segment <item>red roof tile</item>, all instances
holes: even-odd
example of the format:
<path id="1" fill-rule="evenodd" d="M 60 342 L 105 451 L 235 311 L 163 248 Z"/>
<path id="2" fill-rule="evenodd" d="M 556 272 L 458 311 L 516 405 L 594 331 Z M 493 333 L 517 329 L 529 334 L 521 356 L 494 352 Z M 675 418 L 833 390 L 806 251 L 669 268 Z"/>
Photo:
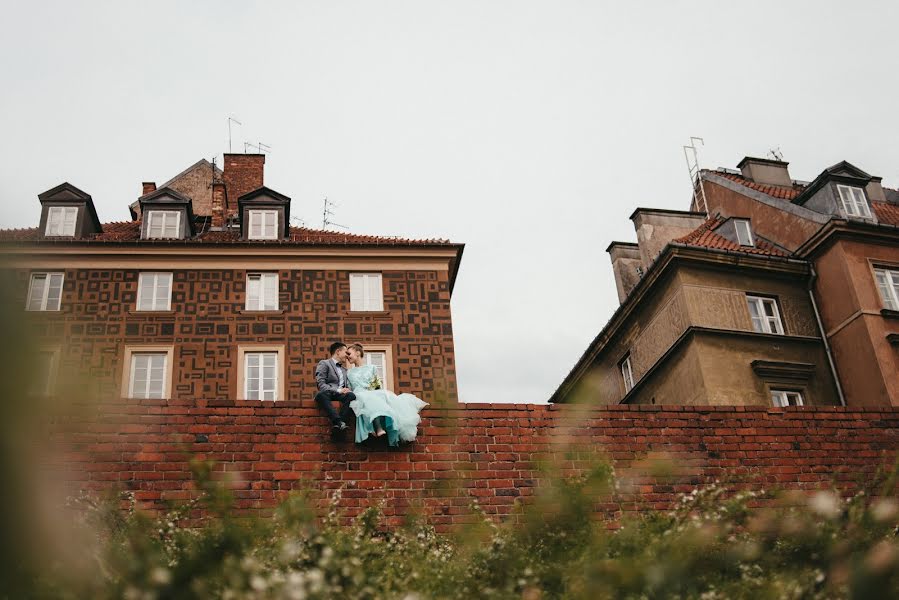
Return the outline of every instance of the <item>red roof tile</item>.
<path id="1" fill-rule="evenodd" d="M 240 240 L 239 231 L 202 231 L 202 222 L 197 225 L 198 232 L 196 236 L 188 240 L 166 240 L 152 241 L 148 243 L 200 243 L 207 244 L 224 243 L 300 245 L 373 245 L 396 246 L 444 245 L 453 245 L 446 239 L 407 239 L 403 238 L 363 235 L 305 228 L 291 227 L 289 239 L 281 241 Z M 103 232 L 85 239 L 90 242 L 132 242 L 140 240 L 141 221 L 113 222 L 103 224 Z M 12 242 L 45 241 L 38 228 L 0 230 L 0 242 Z"/>
<path id="2" fill-rule="evenodd" d="M 741 175 L 719 171 L 707 171 L 707 172 L 730 180 L 752 189 L 780 199 L 791 200 L 798 196 L 806 186 L 796 184 L 791 188 L 756 183 L 747 179 Z"/>
<path id="3" fill-rule="evenodd" d="M 899 206 L 892 204 L 872 201 L 872 206 L 875 214 L 879 222 L 895 226 L 899 226 Z"/>
<path id="4" fill-rule="evenodd" d="M 751 254 L 773 256 L 787 256 L 789 255 L 765 240 L 755 236 L 755 246 L 742 246 L 714 232 L 717 227 L 727 220 L 717 215 L 710 218 L 688 235 L 672 240 L 675 242 L 696 247 L 715 249 Z"/>

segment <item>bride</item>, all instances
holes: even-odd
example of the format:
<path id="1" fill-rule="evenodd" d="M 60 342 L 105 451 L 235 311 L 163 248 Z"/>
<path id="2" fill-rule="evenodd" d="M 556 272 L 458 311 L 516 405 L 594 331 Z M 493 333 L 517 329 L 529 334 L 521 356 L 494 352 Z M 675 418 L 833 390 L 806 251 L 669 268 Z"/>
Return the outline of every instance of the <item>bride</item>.
<path id="1" fill-rule="evenodd" d="M 401 442 L 410 442 L 415 440 L 417 433 L 417 427 L 421 420 L 418 413 L 428 404 L 411 394 L 405 393 L 398 395 L 383 388 L 382 382 L 378 379 L 375 367 L 364 363 L 364 347 L 356 342 L 347 348 L 347 356 L 350 366 L 347 377 L 356 399 L 349 404 L 357 416 L 355 442 L 360 443 L 371 436 L 381 437 L 386 435 L 390 446 L 396 446 Z"/>

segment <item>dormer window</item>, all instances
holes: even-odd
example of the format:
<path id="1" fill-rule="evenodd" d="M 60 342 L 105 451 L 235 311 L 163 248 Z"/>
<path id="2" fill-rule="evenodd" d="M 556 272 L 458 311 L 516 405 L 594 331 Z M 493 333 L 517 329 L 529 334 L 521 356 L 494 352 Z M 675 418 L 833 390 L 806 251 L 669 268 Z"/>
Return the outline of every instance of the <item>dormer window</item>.
<path id="1" fill-rule="evenodd" d="M 46 236 L 65 236 L 72 237 L 75 235 L 78 207 L 70 207 L 52 206 L 47 208 L 47 219 L 45 233 Z"/>
<path id="2" fill-rule="evenodd" d="M 738 243 L 742 246 L 754 246 L 754 242 L 749 221 L 741 219 L 735 219 L 734 222 Z"/>
<path id="3" fill-rule="evenodd" d="M 175 239 L 180 238 L 181 211 L 155 210 L 150 210 L 147 214 L 147 237 L 157 239 Z"/>
<path id="4" fill-rule="evenodd" d="M 253 241 L 277 241 L 289 238 L 290 198 L 266 187 L 262 187 L 238 198 L 238 212 L 240 216 L 241 239 Z"/>
<path id="5" fill-rule="evenodd" d="M 866 218 L 871 218 L 871 214 L 865 194 L 862 188 L 843 185 L 836 185 L 840 198 L 844 213 L 848 216 Z"/>
<path id="6" fill-rule="evenodd" d="M 278 210 L 266 210 L 248 209 L 249 221 L 249 239 L 260 239 L 264 240 L 271 239 L 278 239 Z"/>

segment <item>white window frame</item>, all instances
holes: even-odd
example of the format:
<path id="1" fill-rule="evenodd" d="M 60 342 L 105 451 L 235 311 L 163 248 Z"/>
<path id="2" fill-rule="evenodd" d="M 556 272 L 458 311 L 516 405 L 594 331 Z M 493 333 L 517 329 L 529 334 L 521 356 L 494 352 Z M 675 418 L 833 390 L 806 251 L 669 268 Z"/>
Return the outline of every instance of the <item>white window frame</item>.
<path id="1" fill-rule="evenodd" d="M 75 233 L 79 207 L 49 206 L 47 212 L 47 218 L 45 232 L 45 236 L 50 236 L 73 237 Z"/>
<path id="2" fill-rule="evenodd" d="M 147 213 L 146 237 L 149 239 L 179 239 L 181 236 L 181 211 L 171 210 L 149 209 Z M 154 235 L 153 230 L 158 229 L 160 235 Z"/>
<path id="3" fill-rule="evenodd" d="M 883 267 L 874 267 L 875 281 L 877 287 L 882 301 L 885 308 L 893 310 L 899 310 L 899 270 L 885 268 Z"/>
<path id="4" fill-rule="evenodd" d="M 154 345 L 144 345 L 142 346 L 126 346 L 124 350 L 121 394 L 122 398 L 145 398 L 134 396 L 134 376 L 135 364 L 134 359 L 135 355 L 144 355 L 148 354 L 165 355 L 164 364 L 164 379 L 161 399 L 171 399 L 174 359 L 174 346 Z"/>
<path id="5" fill-rule="evenodd" d="M 64 273 L 58 272 L 35 272 L 31 274 L 28 293 L 26 301 L 26 311 L 59 311 L 61 308 L 61 301 L 63 293 L 64 283 Z M 40 290 L 40 299 L 32 297 L 39 292 L 35 285 L 36 280 L 42 280 L 45 282 Z M 58 289 L 58 295 L 53 303 L 54 298 L 51 298 L 50 293 L 51 288 Z M 34 304 L 37 299 L 39 303 L 35 308 Z M 58 281 L 58 286 L 52 283 Z"/>
<path id="6" fill-rule="evenodd" d="M 747 246 L 754 247 L 754 240 L 751 229 L 750 221 L 743 219 L 735 219 L 734 224 L 738 243 L 742 246 Z M 745 229 L 742 232 L 745 235 L 741 236 L 741 227 Z"/>
<path id="7" fill-rule="evenodd" d="M 173 275 L 171 272 L 142 272 L 139 274 L 138 287 L 138 292 L 136 302 L 136 311 L 167 311 L 171 310 L 171 306 Z M 149 287 L 150 293 L 150 306 L 142 305 L 141 301 Z M 159 293 L 167 287 L 168 293 L 163 296 Z M 166 285 L 161 285 L 161 280 L 167 280 Z"/>
<path id="8" fill-rule="evenodd" d="M 768 297 L 752 295 L 746 295 L 747 303 L 753 330 L 759 333 L 765 333 L 783 335 L 785 332 L 776 299 Z M 773 315 L 769 315 L 765 310 L 766 305 L 773 307 Z M 755 305 L 758 316 L 754 316 L 751 308 Z"/>
<path id="9" fill-rule="evenodd" d="M 267 272 L 255 272 L 253 273 L 247 273 L 246 286 L 245 310 L 252 311 L 277 311 L 279 307 L 279 274 Z"/>
<path id="10" fill-rule="evenodd" d="M 238 347 L 237 395 L 239 400 L 249 400 L 280 401 L 285 400 L 285 351 L 283 345 L 243 345 Z M 256 354 L 272 354 L 276 355 L 273 398 L 249 398 L 249 376 L 248 355 Z"/>
<path id="11" fill-rule="evenodd" d="M 863 189 L 855 186 L 837 185 L 837 188 L 844 214 L 855 217 L 867 218 L 871 218 L 871 214 L 869 205 Z"/>
<path id="12" fill-rule="evenodd" d="M 379 373 L 383 389 L 394 390 L 393 361 L 393 349 L 391 345 L 387 345 L 365 344 L 365 364 L 373 364 L 370 357 L 377 354 L 384 354 L 383 373 Z"/>
<path id="13" fill-rule="evenodd" d="M 247 230 L 248 239 L 257 239 L 261 240 L 278 239 L 278 211 L 269 209 L 248 209 L 248 213 L 249 222 Z M 257 230 L 254 234 L 254 228 Z"/>
<path id="14" fill-rule="evenodd" d="M 383 297 L 383 282 L 381 273 L 352 273 L 349 275 L 350 285 L 350 310 L 356 312 L 378 312 L 384 310 Z"/>
<path id="15" fill-rule="evenodd" d="M 625 389 L 625 393 L 629 393 L 634 387 L 634 382 L 631 358 L 630 353 L 620 362 L 619 366 Z"/>
<path id="16" fill-rule="evenodd" d="M 793 390 L 778 390 L 772 389 L 770 392 L 773 406 L 778 407 L 803 406 L 804 404 L 803 398 L 801 392 Z M 791 405 L 790 403 L 791 398 L 795 402 Z"/>

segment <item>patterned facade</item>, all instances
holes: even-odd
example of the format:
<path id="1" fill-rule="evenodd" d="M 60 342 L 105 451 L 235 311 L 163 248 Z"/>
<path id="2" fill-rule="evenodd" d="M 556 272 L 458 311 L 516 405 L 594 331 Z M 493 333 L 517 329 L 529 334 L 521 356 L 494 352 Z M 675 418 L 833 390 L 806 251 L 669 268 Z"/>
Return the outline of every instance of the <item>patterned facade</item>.
<path id="1" fill-rule="evenodd" d="M 133 353 L 167 353 L 165 397 L 180 400 L 232 401 L 245 396 L 242 352 L 261 350 L 277 352 L 278 401 L 311 405 L 316 388 L 312 371 L 333 341 L 357 342 L 381 352 L 386 359 L 387 378 L 396 392 L 410 392 L 429 402 L 457 399 L 456 377 L 450 299 L 462 246 L 441 240 L 401 240 L 289 227 L 283 239 L 258 241 L 242 237 L 235 215 L 236 201 L 227 197 L 227 186 L 222 182 L 231 222 L 211 227 L 211 214 L 195 214 L 195 235 L 183 240 L 148 240 L 139 216 L 156 206 L 148 202 L 135 203 L 133 222 L 103 224 L 100 232 L 49 240 L 41 228 L 0 232 L 0 241 L 13 268 L 16 300 L 28 320 L 38 349 L 51 355 L 52 371 L 46 375 L 57 383 L 53 393 L 62 397 L 79 391 L 65 386 L 81 385 L 87 375 L 91 392 L 107 398 L 132 396 Z M 380 274 L 384 310 L 352 310 L 350 276 L 356 272 Z M 277 310 L 248 310 L 248 274 L 275 274 L 277 279 Z M 164 292 L 171 298 L 165 310 L 143 310 L 137 305 L 141 274 L 171 273 Z M 25 310 L 42 273 L 62 274 L 63 282 L 57 310 Z M 166 194 L 167 189 L 145 184 L 143 199 Z M 211 193 L 197 209 L 209 213 Z M 242 187 L 249 187 L 246 168 L 239 173 Z M 184 172 L 196 181 L 196 165 Z M 221 175 L 210 168 L 211 178 Z"/>

